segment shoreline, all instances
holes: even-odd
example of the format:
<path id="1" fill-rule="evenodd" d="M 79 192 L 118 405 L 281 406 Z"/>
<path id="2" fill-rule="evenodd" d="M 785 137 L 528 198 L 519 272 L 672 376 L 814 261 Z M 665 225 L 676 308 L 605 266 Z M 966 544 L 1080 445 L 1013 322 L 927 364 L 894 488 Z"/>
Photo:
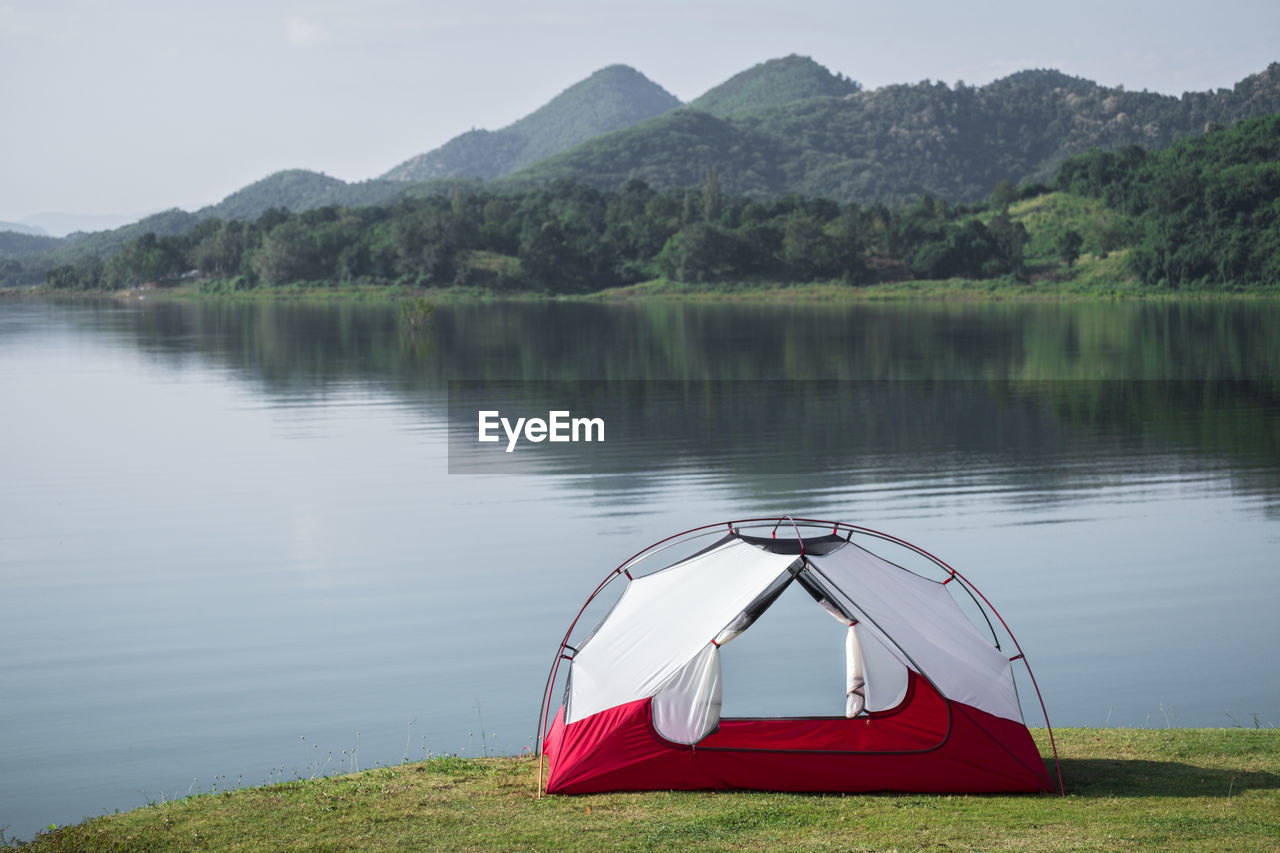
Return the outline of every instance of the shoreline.
<path id="1" fill-rule="evenodd" d="M 189 283 L 169 288 L 156 286 L 116 291 L 59 291 L 40 286 L 0 289 L 0 299 L 39 299 L 49 301 L 79 301 L 83 300 L 235 302 L 394 303 L 423 298 L 440 305 L 494 302 L 553 302 L 624 303 L 661 302 L 780 304 L 828 303 L 833 304 L 926 304 L 949 303 L 990 304 L 1246 301 L 1280 300 L 1280 289 L 1151 291 L 1122 282 L 1111 288 L 1063 283 L 1050 285 L 952 278 L 948 280 L 917 280 L 866 285 L 847 285 L 837 282 L 789 283 L 779 282 L 703 285 L 657 280 L 582 294 L 506 293 L 474 288 L 425 288 L 397 285 L 330 285 L 314 283 L 273 286 L 236 291 L 210 291 Z"/>

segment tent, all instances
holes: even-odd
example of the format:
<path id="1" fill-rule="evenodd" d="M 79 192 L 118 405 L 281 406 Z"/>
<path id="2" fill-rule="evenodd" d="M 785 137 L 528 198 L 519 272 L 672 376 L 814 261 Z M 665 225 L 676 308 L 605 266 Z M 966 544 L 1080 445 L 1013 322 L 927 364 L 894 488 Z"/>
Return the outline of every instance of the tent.
<path id="1" fill-rule="evenodd" d="M 1055 785 L 1024 721 L 1014 677 L 1014 662 L 1030 667 L 1004 621 L 972 583 L 942 561 L 903 540 L 866 528 L 835 522 L 785 517 L 727 522 L 695 528 L 652 545 L 617 567 L 593 592 L 564 637 L 549 674 L 541 708 L 537 744 L 547 763 L 546 792 L 571 794 L 629 790 L 743 789 L 818 792 L 890 791 L 956 793 L 1061 791 L 1061 772 Z M 836 619 L 844 625 L 844 674 L 833 673 L 832 689 L 845 691 L 843 716 L 722 718 L 723 679 L 720 649 L 747 630 L 788 590 L 812 597 L 814 619 Z M 569 644 L 581 616 L 608 585 L 625 577 L 626 589 L 586 639 Z M 904 549 L 940 577 L 934 578 L 879 556 L 870 547 Z M 644 574 L 640 563 L 672 548 L 693 552 Z M 562 663 L 568 663 L 562 703 L 553 717 L 550 706 Z M 981 616 L 972 622 L 953 596 L 953 591 Z M 998 623 L 1009 645 L 1002 647 Z"/>

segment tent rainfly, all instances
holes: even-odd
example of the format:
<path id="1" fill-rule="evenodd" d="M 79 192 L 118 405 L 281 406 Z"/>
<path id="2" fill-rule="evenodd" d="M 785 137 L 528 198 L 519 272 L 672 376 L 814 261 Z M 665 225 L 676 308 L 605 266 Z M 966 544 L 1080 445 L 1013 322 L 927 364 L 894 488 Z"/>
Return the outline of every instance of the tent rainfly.
<path id="1" fill-rule="evenodd" d="M 881 791 L 967 793 L 1062 791 L 1060 768 L 1056 786 L 1023 720 L 1012 665 L 1021 659 L 1035 687 L 1034 676 L 1008 626 L 977 588 L 956 570 L 914 545 L 884 533 L 844 523 L 784 517 L 727 522 L 695 528 L 647 547 L 609 574 L 583 605 L 556 653 L 541 706 L 537 742 L 547 761 L 546 792 L 571 794 L 629 790 L 742 789 L 815 792 Z M 744 632 L 793 584 L 814 598 L 816 618 L 835 618 L 845 625 L 845 715 L 841 717 L 722 718 L 721 648 Z M 568 644 L 584 611 L 611 581 L 626 577 L 626 590 L 585 640 Z M 862 543 L 875 539 L 916 553 L 941 570 L 937 581 L 872 554 Z M 698 552 L 644 575 L 636 565 L 659 552 L 722 534 Z M 951 595 L 969 596 L 990 630 L 979 631 Z M 562 660 L 569 662 L 562 706 L 551 716 L 552 694 Z M 994 616 L 1016 654 L 1001 649 Z"/>

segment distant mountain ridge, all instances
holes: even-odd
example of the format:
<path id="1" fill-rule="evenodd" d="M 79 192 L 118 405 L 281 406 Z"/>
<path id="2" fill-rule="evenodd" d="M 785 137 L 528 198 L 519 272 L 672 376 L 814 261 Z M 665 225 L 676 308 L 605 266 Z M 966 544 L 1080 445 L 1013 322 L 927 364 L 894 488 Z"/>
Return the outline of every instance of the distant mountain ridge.
<path id="1" fill-rule="evenodd" d="M 384 204 L 406 194 L 434 193 L 488 179 L 494 190 L 532 186 L 567 177 L 609 189 L 640 177 L 656 189 L 699 186 L 713 167 L 725 192 L 767 199 L 793 193 L 845 202 L 898 204 L 927 193 L 957 203 L 984 198 L 998 180 L 1046 181 L 1066 158 L 1093 148 L 1159 147 L 1217 126 L 1280 112 L 1280 62 L 1225 89 L 1172 96 L 1107 87 L 1053 70 L 1024 70 L 979 87 L 924 81 L 869 90 L 805 57 L 794 55 L 761 63 L 734 76 L 686 105 L 637 71 L 621 64 L 606 67 L 566 90 L 539 109 L 500 131 L 472 131 L 394 168 L 383 177 L 352 183 L 301 168 L 273 173 L 194 213 L 171 209 L 112 230 L 42 239 L 10 234 L 0 247 L 0 258 L 31 258 L 44 265 L 112 255 L 119 246 L 149 231 L 161 235 L 182 233 L 211 218 L 250 220 L 277 206 L 300 212 L 318 207 Z"/>
<path id="2" fill-rule="evenodd" d="M 21 223 L 0 221 L 0 233 L 6 232 L 31 236 L 50 236 L 46 230 L 40 227 Z"/>
<path id="3" fill-rule="evenodd" d="M 87 233 L 115 228 L 141 219 L 150 213 L 139 213 L 91 214 L 60 212 L 43 212 L 24 217 L 22 223 L 39 229 L 43 232 L 55 237 L 61 237 L 79 232 Z"/>
<path id="4" fill-rule="evenodd" d="M 559 152 L 600 134 L 625 127 L 681 106 L 678 99 L 634 69 L 624 65 L 612 65 L 600 70 L 561 93 L 533 113 L 498 131 L 473 130 L 456 137 L 437 149 L 417 156 L 389 170 L 382 178 L 397 181 L 418 181 L 445 178 L 496 178 Z"/>
<path id="5" fill-rule="evenodd" d="M 1050 70 L 1022 71 L 980 87 L 924 82 L 830 96 L 807 97 L 772 105 L 724 112 L 728 98 L 709 99 L 724 115 L 696 111 L 697 99 L 685 108 L 594 139 L 505 177 L 498 185 L 525 186 L 572 177 L 606 189 L 619 187 L 631 178 L 641 178 L 657 189 L 696 185 L 708 169 L 715 168 L 724 191 L 765 198 L 794 193 L 862 203 L 906 201 L 925 194 L 961 202 L 979 200 L 1002 178 L 1018 182 L 1048 180 L 1065 159 L 1094 147 L 1118 148 L 1133 144 L 1155 149 L 1218 125 L 1280 112 L 1280 63 L 1225 90 L 1171 96 L 1112 88 Z"/>

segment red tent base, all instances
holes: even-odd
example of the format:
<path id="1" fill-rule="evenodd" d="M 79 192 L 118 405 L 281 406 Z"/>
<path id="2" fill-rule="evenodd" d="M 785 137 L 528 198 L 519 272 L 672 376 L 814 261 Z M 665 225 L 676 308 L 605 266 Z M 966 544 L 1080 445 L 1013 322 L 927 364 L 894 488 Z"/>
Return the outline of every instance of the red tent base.
<path id="1" fill-rule="evenodd" d="M 1057 790 L 1026 726 L 944 698 L 915 674 L 907 700 L 898 709 L 866 718 L 722 720 L 717 730 L 692 747 L 663 740 L 653 729 L 649 699 L 634 701 L 565 726 L 563 708 L 558 711 L 544 744 L 550 762 L 547 793 L 579 794 L 613 791 L 734 789 L 803 792 L 1027 793 Z"/>

